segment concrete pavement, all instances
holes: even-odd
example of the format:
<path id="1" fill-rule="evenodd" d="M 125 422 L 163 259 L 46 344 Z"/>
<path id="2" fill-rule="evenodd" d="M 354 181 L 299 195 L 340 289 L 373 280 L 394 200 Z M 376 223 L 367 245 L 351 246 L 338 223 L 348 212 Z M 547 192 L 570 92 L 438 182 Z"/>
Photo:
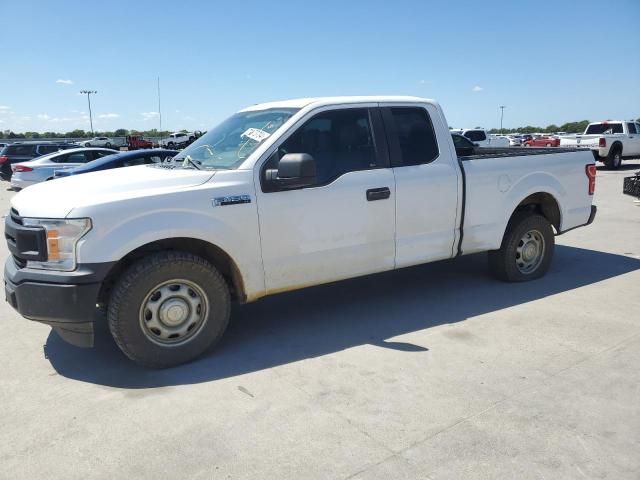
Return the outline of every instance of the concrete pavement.
<path id="1" fill-rule="evenodd" d="M 621 194 L 622 177 L 640 169 L 640 161 L 631 161 L 622 172 L 598 171 L 596 201 L 600 211 L 594 224 L 557 238 L 559 244 L 550 273 L 540 281 L 523 284 L 502 284 L 488 276 L 484 254 L 288 293 L 234 309 L 231 327 L 219 348 L 192 364 L 160 372 L 142 369 L 125 359 L 103 329 L 94 349 L 84 350 L 63 343 L 48 327 L 23 319 L 5 303 L 0 304 L 0 426 L 0 478 L 120 478 L 399 479 L 461 479 L 640 478 L 640 207 Z M 8 208 L 8 183 L 0 182 L 0 204 Z M 0 246 L 2 260 L 7 256 L 5 243 Z"/>

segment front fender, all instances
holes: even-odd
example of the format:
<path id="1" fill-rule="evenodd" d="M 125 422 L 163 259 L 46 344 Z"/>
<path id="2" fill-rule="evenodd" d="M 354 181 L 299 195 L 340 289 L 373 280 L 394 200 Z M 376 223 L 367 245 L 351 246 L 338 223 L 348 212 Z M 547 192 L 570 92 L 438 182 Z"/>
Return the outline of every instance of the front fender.
<path id="1" fill-rule="evenodd" d="M 123 202 L 118 209 L 111 204 L 92 212 L 93 228 L 79 243 L 77 249 L 77 258 L 79 263 L 117 262 L 134 250 L 152 242 L 174 238 L 191 238 L 204 241 L 214 245 L 226 252 L 236 264 L 242 277 L 247 296 L 252 297 L 264 291 L 264 276 L 261 257 L 257 215 L 255 202 L 222 207 L 215 207 L 211 204 L 210 192 L 203 197 L 188 203 L 181 197 L 181 205 L 191 205 L 191 209 L 183 206 L 149 208 L 149 204 L 137 205 L 133 199 Z"/>

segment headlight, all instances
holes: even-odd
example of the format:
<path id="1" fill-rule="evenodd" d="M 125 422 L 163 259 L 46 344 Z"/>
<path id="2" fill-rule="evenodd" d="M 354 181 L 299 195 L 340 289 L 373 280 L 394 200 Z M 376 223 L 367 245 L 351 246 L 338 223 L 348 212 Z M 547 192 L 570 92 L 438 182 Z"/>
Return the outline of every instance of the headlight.
<path id="1" fill-rule="evenodd" d="M 91 220 L 87 218 L 81 219 L 70 219 L 60 220 L 46 219 L 24 218 L 22 223 L 26 226 L 39 226 L 45 228 L 47 249 L 47 261 L 27 261 L 27 267 L 52 270 L 71 271 L 75 269 L 76 265 L 76 246 L 81 237 L 85 235 L 91 228 Z"/>

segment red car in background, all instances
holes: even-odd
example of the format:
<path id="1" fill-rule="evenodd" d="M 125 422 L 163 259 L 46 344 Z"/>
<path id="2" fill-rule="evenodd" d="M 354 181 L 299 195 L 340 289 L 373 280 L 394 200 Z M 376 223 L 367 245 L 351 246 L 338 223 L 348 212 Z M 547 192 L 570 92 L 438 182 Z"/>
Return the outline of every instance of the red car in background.
<path id="1" fill-rule="evenodd" d="M 560 139 L 555 137 L 548 136 L 539 137 L 530 139 L 525 141 L 524 144 L 525 147 L 558 147 L 560 144 Z"/>

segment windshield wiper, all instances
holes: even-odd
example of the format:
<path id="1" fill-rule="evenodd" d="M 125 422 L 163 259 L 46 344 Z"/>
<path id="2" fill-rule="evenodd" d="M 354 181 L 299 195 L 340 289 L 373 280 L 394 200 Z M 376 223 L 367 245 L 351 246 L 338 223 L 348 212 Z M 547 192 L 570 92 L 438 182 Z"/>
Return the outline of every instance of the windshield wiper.
<path id="1" fill-rule="evenodd" d="M 192 159 L 190 155 L 186 155 L 183 160 L 182 167 L 186 168 L 188 164 L 190 164 L 195 168 L 198 170 L 202 170 L 203 169 L 201 165 L 200 165 Z"/>

